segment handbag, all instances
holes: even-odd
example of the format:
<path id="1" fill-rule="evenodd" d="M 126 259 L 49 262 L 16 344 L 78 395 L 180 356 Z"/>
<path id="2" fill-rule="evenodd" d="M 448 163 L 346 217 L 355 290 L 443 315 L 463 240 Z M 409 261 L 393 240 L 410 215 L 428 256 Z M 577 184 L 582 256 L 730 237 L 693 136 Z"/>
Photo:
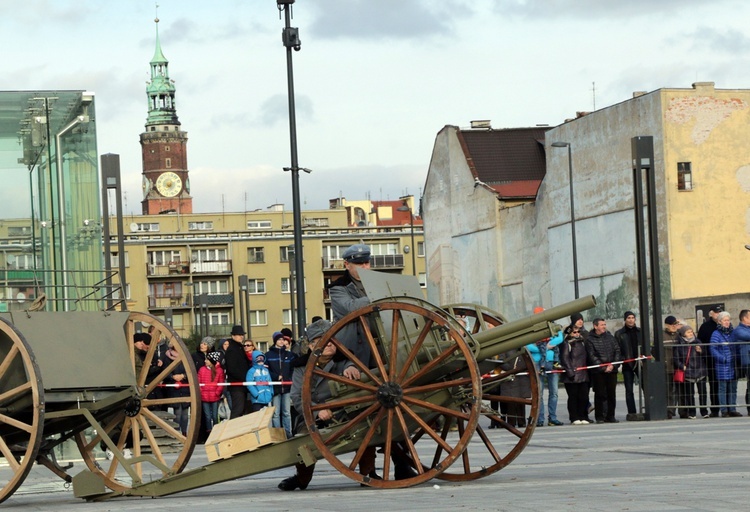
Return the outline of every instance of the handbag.
<path id="1" fill-rule="evenodd" d="M 673 379 L 674 382 L 679 383 L 685 383 L 685 375 L 684 370 L 680 369 L 675 369 Z M 693 347 L 689 347 L 684 367 L 687 367 L 689 360 L 691 349 Z"/>
<path id="2" fill-rule="evenodd" d="M 218 416 L 219 420 L 229 419 L 230 415 L 230 408 L 226 397 L 224 397 L 219 404 L 218 409 Z"/>

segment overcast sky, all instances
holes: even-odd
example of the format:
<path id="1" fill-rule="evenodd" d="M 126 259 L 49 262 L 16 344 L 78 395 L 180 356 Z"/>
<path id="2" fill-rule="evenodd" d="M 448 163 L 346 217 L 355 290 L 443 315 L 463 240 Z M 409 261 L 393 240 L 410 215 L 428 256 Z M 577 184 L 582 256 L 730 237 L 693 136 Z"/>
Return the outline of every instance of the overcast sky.
<path id="1" fill-rule="evenodd" d="M 341 195 L 349 199 L 395 199 L 404 194 L 421 194 L 436 133 L 448 124 L 466 127 L 473 119 L 490 119 L 494 128 L 558 124 L 578 112 L 601 108 L 630 98 L 633 91 L 689 86 L 696 81 L 714 81 L 717 88 L 750 88 L 750 1 L 732 0 L 296 0 L 292 25 L 299 27 L 302 50 L 293 54 L 300 166 L 314 170 L 300 177 L 303 208 L 327 208 L 327 199 Z M 280 202 L 291 208 L 291 177 L 281 169 L 290 165 L 286 64 L 280 33 L 284 25 L 274 0 L 159 0 L 160 38 L 175 86 L 178 117 L 189 136 L 188 159 L 195 212 L 255 210 Z M 96 92 L 98 153 L 119 153 L 126 194 L 126 213 L 139 213 L 142 196 L 139 135 L 147 118 L 146 87 L 155 40 L 155 3 L 151 0 L 0 0 L 1 90 L 52 89 L 83 89 Z"/>

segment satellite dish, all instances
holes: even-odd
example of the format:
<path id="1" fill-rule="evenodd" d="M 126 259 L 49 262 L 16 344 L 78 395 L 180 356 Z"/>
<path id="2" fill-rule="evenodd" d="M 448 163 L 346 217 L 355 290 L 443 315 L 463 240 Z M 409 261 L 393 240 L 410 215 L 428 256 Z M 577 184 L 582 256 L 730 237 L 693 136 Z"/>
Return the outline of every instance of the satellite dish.
<path id="1" fill-rule="evenodd" d="M 19 302 L 23 303 L 25 301 L 26 297 L 26 295 L 22 292 L 18 292 L 17 296 L 16 294 L 16 298 Z"/>
<path id="2" fill-rule="evenodd" d="M 138 231 L 138 224 L 134 222 L 130 224 L 130 230 L 131 232 L 135 232 Z"/>

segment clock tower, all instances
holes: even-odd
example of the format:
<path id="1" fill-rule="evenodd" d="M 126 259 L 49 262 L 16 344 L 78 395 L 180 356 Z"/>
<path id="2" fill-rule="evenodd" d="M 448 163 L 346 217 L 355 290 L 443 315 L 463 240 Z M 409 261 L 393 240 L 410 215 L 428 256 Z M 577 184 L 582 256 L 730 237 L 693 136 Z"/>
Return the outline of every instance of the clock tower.
<path id="1" fill-rule="evenodd" d="M 143 191 L 142 214 L 155 214 L 171 212 L 184 213 L 192 213 L 192 198 L 190 194 L 187 161 L 187 133 L 181 130 L 175 107 L 175 86 L 168 73 L 168 62 L 161 49 L 158 31 L 159 18 L 156 18 L 156 47 L 154 56 L 150 62 L 151 78 L 147 85 L 148 115 L 144 132 L 139 136 L 142 150 L 142 183 Z"/>

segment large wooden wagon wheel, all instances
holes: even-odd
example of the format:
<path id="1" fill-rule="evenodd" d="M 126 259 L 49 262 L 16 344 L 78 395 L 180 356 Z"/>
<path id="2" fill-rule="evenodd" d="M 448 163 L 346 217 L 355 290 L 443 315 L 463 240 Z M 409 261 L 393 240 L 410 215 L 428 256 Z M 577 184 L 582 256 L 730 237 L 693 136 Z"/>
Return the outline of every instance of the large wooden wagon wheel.
<path id="1" fill-rule="evenodd" d="M 481 377 L 471 348 L 454 322 L 440 310 L 409 303 L 383 301 L 361 308 L 338 321 L 314 346 L 306 368 L 302 391 L 303 415 L 311 436 L 321 454 L 341 473 L 358 482 L 381 488 L 400 488 L 422 483 L 441 473 L 464 451 L 474 432 L 479 416 L 479 407 L 460 408 L 464 404 L 477 403 L 481 396 Z M 342 367 L 327 370 L 317 364 L 325 347 L 331 341 L 339 353 L 361 371 L 361 379 L 355 382 L 339 374 Z M 357 467 L 368 446 L 380 446 L 383 456 L 381 481 L 358 473 Z M 372 367 L 354 355 L 339 338 L 351 329 L 357 329 L 363 343 L 368 345 L 372 354 Z M 321 379 L 329 379 L 347 391 L 322 403 L 314 403 L 312 393 Z M 431 425 L 440 415 L 462 421 L 463 429 L 460 435 L 447 438 Z M 392 459 L 407 460 L 415 475 L 397 480 Z M 333 423 L 322 427 L 316 424 L 316 413 L 328 409 L 333 415 Z M 418 447 L 414 434 L 422 431 Z"/>
<path id="2" fill-rule="evenodd" d="M 153 478 L 180 473 L 189 460 L 195 446 L 200 427 L 201 411 L 200 391 L 195 367 L 190 353 L 180 338 L 170 326 L 159 319 L 145 313 L 131 312 L 125 326 L 125 338 L 129 348 L 130 360 L 136 379 L 136 395 L 125 402 L 117 412 L 100 422 L 104 430 L 111 438 L 119 452 L 131 446 L 133 459 L 147 454 L 153 457 L 161 464 L 161 468 L 145 462 L 134 462 L 133 467 L 139 480 L 143 481 L 144 470 L 155 470 L 157 474 Z M 127 489 L 138 482 L 123 480 L 122 463 L 115 457 L 110 460 L 95 457 L 95 452 L 99 452 L 102 435 L 98 432 L 91 438 L 82 433 L 77 434 L 75 439 L 84 461 L 90 470 L 102 476 L 106 485 L 115 491 Z M 160 339 L 166 339 L 168 346 L 174 347 L 179 357 L 173 360 L 165 359 L 157 375 L 149 381 L 147 377 Z M 189 376 L 186 396 L 170 397 L 164 385 L 170 383 L 170 375 L 181 363 Z M 141 365 L 133 343 L 137 323 L 143 329 L 152 325 L 152 341 Z M 190 404 L 190 419 L 187 432 L 182 434 L 177 424 L 171 421 L 167 408 L 179 404 Z"/>
<path id="3" fill-rule="evenodd" d="M 40 447 L 43 435 L 44 411 L 44 392 L 40 372 L 32 352 L 24 337 L 10 324 L 0 318 L 0 453 L 9 466 L 10 478 L 0 480 L 0 502 L 4 501 L 21 485 L 34 463 Z"/>
<path id="4" fill-rule="evenodd" d="M 524 348 L 513 353 L 503 354 L 490 362 L 479 362 L 481 369 L 486 372 L 483 376 L 483 392 L 480 412 L 485 421 L 480 421 L 476 429 L 476 435 L 479 439 L 469 444 L 460 461 L 438 476 L 441 480 L 464 481 L 478 479 L 494 473 L 505 467 L 521 453 L 530 440 L 535 428 L 539 404 L 539 387 L 534 368 L 533 360 Z M 471 304 L 455 304 L 442 307 L 459 320 L 472 335 L 491 328 L 508 323 L 504 316 L 485 307 Z M 492 401 L 501 409 L 510 404 L 522 405 L 530 412 L 522 418 L 511 418 L 491 408 Z M 448 435 L 449 427 L 461 432 L 464 427 L 459 419 L 444 418 L 444 435 Z M 509 396 L 509 390 L 522 388 L 515 379 L 528 380 L 528 389 L 525 397 Z M 483 464 L 488 455 L 492 461 L 489 465 Z M 530 416 L 533 421 L 527 421 Z"/>

